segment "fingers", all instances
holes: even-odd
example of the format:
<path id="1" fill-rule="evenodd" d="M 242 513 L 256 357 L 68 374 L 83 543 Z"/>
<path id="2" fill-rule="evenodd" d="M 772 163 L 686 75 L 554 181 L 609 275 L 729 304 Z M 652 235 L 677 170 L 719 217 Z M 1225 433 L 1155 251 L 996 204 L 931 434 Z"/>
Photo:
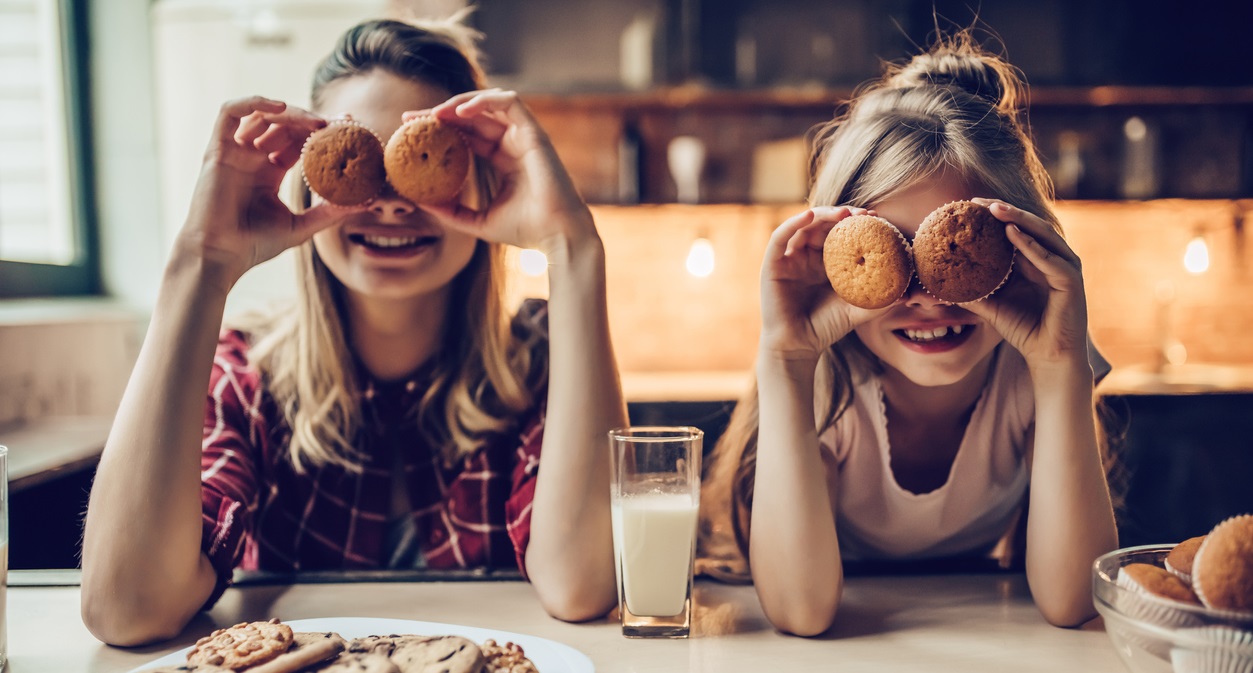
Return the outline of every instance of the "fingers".
<path id="1" fill-rule="evenodd" d="M 278 111 L 269 111 L 273 106 L 263 105 L 239 119 L 231 139 L 237 146 L 254 148 L 266 154 L 271 162 L 286 169 L 291 167 L 299 157 L 305 139 L 314 131 L 327 125 L 325 120 L 305 110 L 288 106 L 275 101 Z M 247 107 L 235 108 L 240 111 Z M 269 103 L 268 99 L 258 99 Z M 231 118 L 228 114 L 225 119 Z"/>
<path id="2" fill-rule="evenodd" d="M 1010 241 L 1026 259 L 1042 275 L 1049 286 L 1055 289 L 1069 289 L 1081 280 L 1077 257 L 1073 260 L 1066 259 L 1050 250 L 1015 224 L 1011 224 L 1006 226 L 1006 234 Z"/>
<path id="3" fill-rule="evenodd" d="M 236 99 L 223 103 L 215 123 L 214 137 L 224 143 L 231 142 L 242 120 L 246 117 L 257 112 L 276 114 L 286 109 L 286 104 L 281 101 L 274 100 L 259 96 L 254 96 L 245 98 Z"/>
<path id="4" fill-rule="evenodd" d="M 813 221 L 797 230 L 788 242 L 784 253 L 787 257 L 805 248 L 822 250 L 826 239 L 830 232 L 837 224 L 848 216 L 862 214 L 870 212 L 862 208 L 846 206 L 835 207 L 829 206 L 818 206 L 811 209 L 813 213 Z"/>
<path id="5" fill-rule="evenodd" d="M 1078 257 L 1065 241 L 1057 230 L 1050 223 L 1035 215 L 998 199 L 974 198 L 970 201 L 986 206 L 997 219 L 1008 224 L 1016 224 L 1051 252 L 1077 264 Z"/>

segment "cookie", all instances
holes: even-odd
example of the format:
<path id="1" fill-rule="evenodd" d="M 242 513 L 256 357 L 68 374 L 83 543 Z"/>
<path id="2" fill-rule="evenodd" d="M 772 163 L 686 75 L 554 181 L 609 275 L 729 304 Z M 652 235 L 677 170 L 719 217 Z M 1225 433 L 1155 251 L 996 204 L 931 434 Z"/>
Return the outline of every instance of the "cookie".
<path id="1" fill-rule="evenodd" d="M 523 648 L 513 642 L 507 642 L 501 645 L 489 639 L 481 647 L 486 664 L 484 668 L 485 673 L 538 673 L 536 666 L 525 655 Z"/>
<path id="2" fill-rule="evenodd" d="M 233 669 L 210 665 L 183 664 L 175 666 L 166 666 L 150 669 L 144 669 L 142 673 L 234 673 Z"/>
<path id="3" fill-rule="evenodd" d="M 296 673 L 320 662 L 330 660 L 344 650 L 345 640 L 333 633 L 319 634 L 295 634 L 293 646 L 288 651 L 265 663 L 248 669 L 248 673 Z"/>
<path id="4" fill-rule="evenodd" d="M 1253 614 L 1253 515 L 1246 514 L 1227 519 L 1213 528 L 1197 551 L 1192 568 L 1192 586 L 1201 601 L 1207 608 Z"/>
<path id="5" fill-rule="evenodd" d="M 423 642 L 433 639 L 429 636 L 407 635 L 399 635 L 393 634 L 384 636 L 373 635 L 353 639 L 347 642 L 345 650 L 350 653 L 368 653 L 381 654 L 385 656 L 390 656 L 397 646 Z"/>
<path id="6" fill-rule="evenodd" d="M 946 204 L 933 211 L 922 222 L 913 241 L 913 255 L 915 270 L 921 284 L 931 295 L 940 300 L 955 303 L 973 302 L 989 296 L 1007 280 L 1012 268 L 1014 250 L 1005 233 L 1005 225 L 994 217 L 987 207 L 968 201 L 959 201 Z"/>
<path id="7" fill-rule="evenodd" d="M 383 145 L 375 133 L 359 123 L 346 120 L 334 120 L 308 137 L 302 150 L 301 163 L 305 181 L 311 190 L 330 203 L 342 206 L 354 206 L 362 204 L 378 195 L 386 184 Z"/>
<path id="8" fill-rule="evenodd" d="M 908 242 L 896 227 L 885 219 L 869 215 L 853 215 L 843 219 L 832 228 L 824 242 L 823 251 L 823 262 L 828 279 L 836 293 L 847 303 L 866 309 L 874 309 L 887 307 L 902 297 L 909 287 L 913 273 L 913 266 Z"/>
<path id="9" fill-rule="evenodd" d="M 1186 583 L 1191 585 L 1191 573 L 1195 556 L 1206 536 L 1198 536 L 1186 540 L 1176 545 L 1164 559 L 1164 568 Z"/>
<path id="10" fill-rule="evenodd" d="M 186 658 L 189 664 L 218 666 L 230 669 L 241 669 L 259 665 L 277 657 L 289 649 L 294 640 L 291 628 L 275 619 L 265 622 L 240 623 L 226 629 L 220 629 L 196 642 Z"/>
<path id="11" fill-rule="evenodd" d="M 470 170 L 471 153 L 459 130 L 428 115 L 416 118 L 399 127 L 387 143 L 384 152 L 384 164 L 388 181 L 396 192 L 413 203 L 428 204 L 445 204 L 454 200 L 460 192 Z"/>
<path id="12" fill-rule="evenodd" d="M 323 673 L 402 673 L 400 669 L 386 655 L 370 653 L 351 653 L 345 652 L 332 661 L 308 670 Z"/>
<path id="13" fill-rule="evenodd" d="M 391 655 L 391 659 L 398 667 L 402 673 L 480 673 L 484 664 L 484 658 L 480 649 L 474 642 L 459 636 L 434 637 L 421 642 L 398 643 Z"/>
<path id="14" fill-rule="evenodd" d="M 332 632 L 293 632 L 293 639 L 294 642 L 293 647 L 303 647 L 327 641 L 337 642 L 343 647 L 347 647 L 347 642 L 339 634 Z"/>

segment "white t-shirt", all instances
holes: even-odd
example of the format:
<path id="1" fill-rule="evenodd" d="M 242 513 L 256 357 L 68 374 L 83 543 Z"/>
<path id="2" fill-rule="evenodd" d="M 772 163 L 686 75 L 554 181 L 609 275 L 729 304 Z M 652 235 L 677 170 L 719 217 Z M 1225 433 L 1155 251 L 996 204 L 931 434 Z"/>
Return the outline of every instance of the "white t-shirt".
<path id="1" fill-rule="evenodd" d="M 883 392 L 879 378 L 868 372 L 855 373 L 852 404 L 820 438 L 823 450 L 833 453 L 837 483 L 836 528 L 843 559 L 911 559 L 985 554 L 998 542 L 1017 516 L 1029 482 L 1029 467 L 1025 455 L 1034 422 L 1034 396 L 1029 372 L 1021 355 L 1004 342 L 997 347 L 986 385 L 974 408 L 946 483 L 932 491 L 918 495 L 899 486 L 890 467 L 891 452 Z"/>

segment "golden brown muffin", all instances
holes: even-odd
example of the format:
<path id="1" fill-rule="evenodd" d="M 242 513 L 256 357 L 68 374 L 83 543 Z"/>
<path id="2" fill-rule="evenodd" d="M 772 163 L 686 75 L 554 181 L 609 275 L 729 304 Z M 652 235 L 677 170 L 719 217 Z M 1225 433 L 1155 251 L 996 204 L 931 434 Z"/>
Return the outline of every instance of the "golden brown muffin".
<path id="1" fill-rule="evenodd" d="M 1197 536 L 1186 540 L 1176 545 L 1164 559 L 1165 569 L 1189 584 L 1191 583 L 1191 574 L 1195 556 L 1206 536 Z"/>
<path id="2" fill-rule="evenodd" d="M 353 206 L 363 204 L 378 195 L 386 184 L 382 142 L 371 130 L 356 122 L 337 120 L 310 135 L 302 149 L 302 168 L 305 180 L 311 190 L 330 203 L 343 206 Z"/>
<path id="3" fill-rule="evenodd" d="M 848 304 L 868 309 L 886 308 L 904 295 L 912 279 L 913 266 L 907 241 L 897 228 L 885 219 L 869 215 L 852 215 L 838 222 L 828 234 L 823 246 L 823 261 L 827 276 L 835 292 Z"/>
<path id="4" fill-rule="evenodd" d="M 1135 563 L 1122 567 L 1119 572 L 1119 584 L 1127 588 L 1140 591 L 1163 598 L 1195 605 L 1200 605 L 1198 598 L 1188 586 L 1177 577 L 1163 569 L 1156 566 L 1144 563 Z"/>
<path id="5" fill-rule="evenodd" d="M 913 243 L 913 253 L 916 272 L 922 285 L 931 295 L 943 301 L 961 303 L 977 301 L 990 295 L 1004 283 L 1012 268 L 1014 250 L 1005 233 L 1005 225 L 994 217 L 988 208 L 969 201 L 959 201 L 945 204 L 928 215 L 920 226 Z"/>
<path id="6" fill-rule="evenodd" d="M 444 204 L 453 201 L 460 192 L 468 174 L 471 163 L 470 151 L 460 131 L 430 116 L 422 116 L 403 124 L 389 139 L 384 152 L 384 163 L 388 180 L 397 193 L 414 203 L 431 204 Z"/>
<path id="7" fill-rule="evenodd" d="M 1209 608 L 1253 613 L 1253 515 L 1246 514 L 1230 518 L 1217 525 L 1207 536 L 1197 552 L 1192 568 L 1193 587 L 1201 601 Z"/>

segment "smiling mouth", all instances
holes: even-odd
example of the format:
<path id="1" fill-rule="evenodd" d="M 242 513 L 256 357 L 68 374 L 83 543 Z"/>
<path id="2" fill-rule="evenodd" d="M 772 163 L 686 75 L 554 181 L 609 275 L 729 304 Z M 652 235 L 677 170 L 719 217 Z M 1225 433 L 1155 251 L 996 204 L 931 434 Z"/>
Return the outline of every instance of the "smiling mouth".
<path id="1" fill-rule="evenodd" d="M 438 237 L 430 236 L 393 237 L 361 234 L 353 234 L 348 236 L 349 240 L 354 243 L 372 249 L 388 251 L 399 251 L 415 249 L 431 245 L 438 241 Z"/>
<path id="2" fill-rule="evenodd" d="M 893 331 L 897 336 L 914 343 L 929 343 L 958 340 L 964 334 L 969 335 L 975 325 L 962 325 L 945 326 L 929 329 L 916 330 L 912 329 L 898 329 Z"/>

